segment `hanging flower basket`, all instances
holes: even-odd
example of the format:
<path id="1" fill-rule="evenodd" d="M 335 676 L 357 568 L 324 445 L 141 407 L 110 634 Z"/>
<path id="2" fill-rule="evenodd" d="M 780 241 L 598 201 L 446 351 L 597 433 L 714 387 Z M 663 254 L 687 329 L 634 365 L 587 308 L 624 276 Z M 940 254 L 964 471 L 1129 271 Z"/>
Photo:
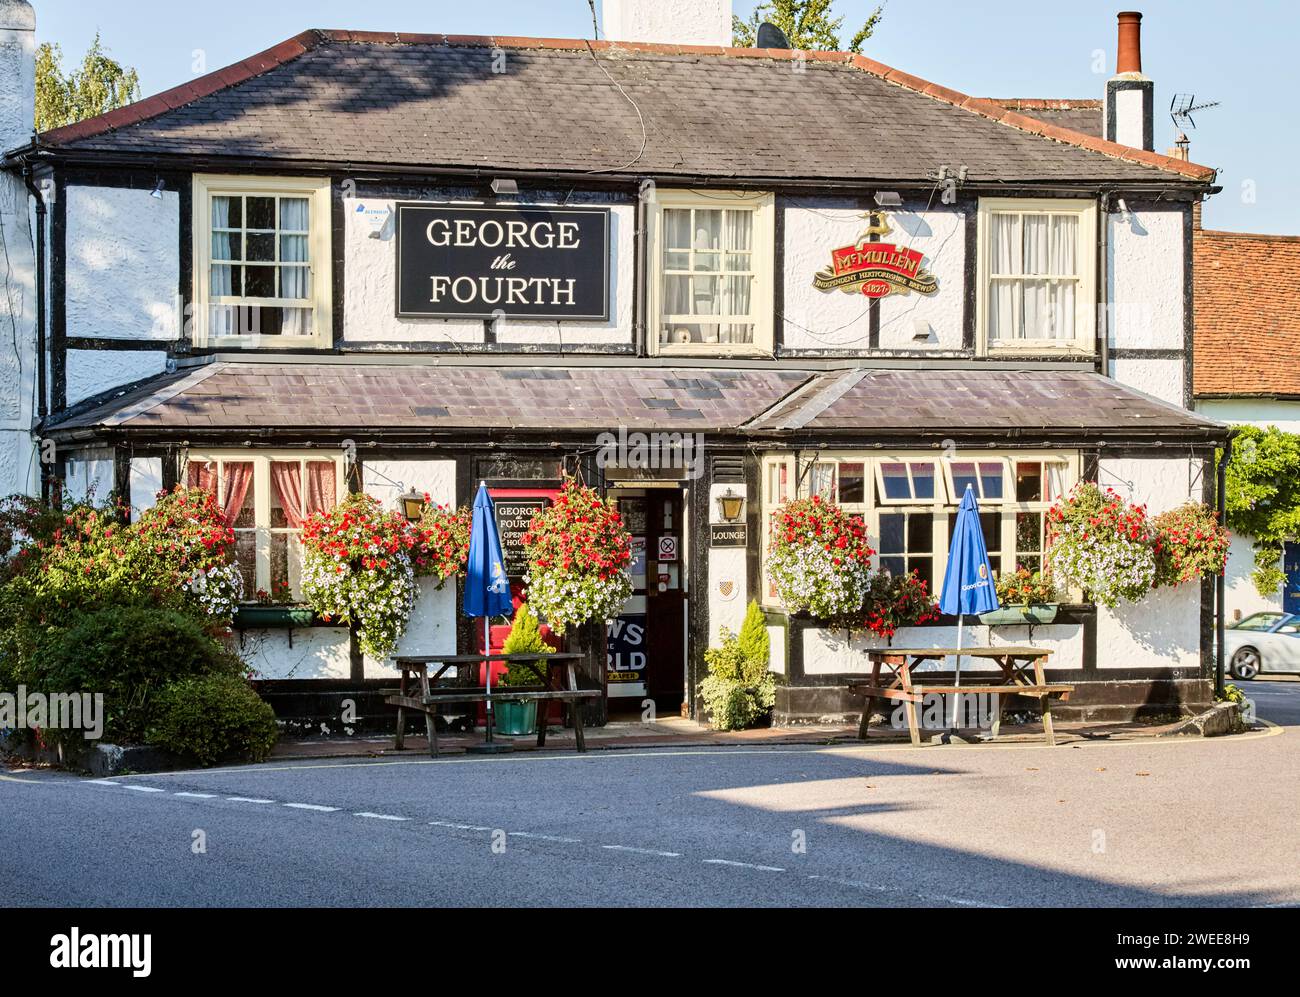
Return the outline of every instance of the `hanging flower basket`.
<path id="1" fill-rule="evenodd" d="M 1101 490 L 1094 482 L 1080 482 L 1068 497 L 1048 511 L 1049 543 L 1047 557 L 1055 576 L 1086 591 L 1096 603 L 1112 609 L 1122 602 L 1134 602 L 1143 598 L 1155 583 L 1158 537 L 1146 515 L 1145 507 L 1128 503 L 1111 489 Z"/>
<path id="2" fill-rule="evenodd" d="M 1229 531 L 1218 522 L 1215 512 L 1202 502 L 1188 502 L 1181 507 L 1165 512 L 1154 518 L 1153 523 L 1159 538 L 1157 557 L 1156 584 L 1166 586 L 1175 586 L 1202 578 L 1222 575 L 1225 571 L 1231 540 Z"/>
<path id="3" fill-rule="evenodd" d="M 787 612 L 793 615 L 807 613 L 820 620 L 843 622 L 847 625 L 860 622 L 860 615 L 869 589 L 871 574 L 870 560 L 874 552 L 867 541 L 867 532 L 861 517 L 848 515 L 838 504 L 814 496 L 791 501 L 782 506 L 774 516 L 769 537 L 768 571 Z"/>
<path id="4" fill-rule="evenodd" d="M 602 499 L 594 489 L 566 477 L 561 492 L 552 505 L 536 513 L 522 539 L 529 563 L 525 579 L 528 603 L 537 614 L 546 620 L 555 635 L 562 635 L 569 626 L 595 619 L 610 619 L 618 614 L 634 588 L 628 570 L 631 559 L 631 539 L 613 503 Z"/>

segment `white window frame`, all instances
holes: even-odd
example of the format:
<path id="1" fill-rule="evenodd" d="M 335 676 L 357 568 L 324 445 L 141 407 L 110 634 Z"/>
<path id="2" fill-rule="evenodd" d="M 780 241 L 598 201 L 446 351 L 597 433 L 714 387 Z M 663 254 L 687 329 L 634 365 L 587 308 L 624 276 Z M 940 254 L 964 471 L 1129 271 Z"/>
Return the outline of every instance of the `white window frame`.
<path id="1" fill-rule="evenodd" d="M 894 459 L 884 456 L 874 458 L 875 470 L 875 482 L 878 489 L 880 504 L 890 506 L 925 506 L 938 499 L 942 490 L 942 471 L 936 466 L 938 462 L 932 457 L 921 458 L 913 457 L 906 459 Z M 911 494 L 904 498 L 890 498 L 885 495 L 883 468 L 886 464 L 902 464 L 905 469 Z M 930 499 L 916 497 L 912 464 L 929 464 L 933 472 L 935 495 Z"/>
<path id="2" fill-rule="evenodd" d="M 981 355 L 1024 354 L 1059 354 L 1093 356 L 1096 351 L 1097 276 L 1097 206 L 1094 200 L 1057 198 L 1033 199 L 1007 198 L 980 198 L 977 215 L 977 352 Z M 995 214 L 1031 214 L 1070 215 L 1078 218 L 1079 243 L 1076 250 L 1079 271 L 1075 294 L 1075 335 L 1073 339 L 1034 339 L 992 340 L 989 328 L 989 298 L 993 275 L 991 271 L 993 226 L 992 219 Z"/>
<path id="3" fill-rule="evenodd" d="M 775 197 L 772 193 L 720 190 L 716 191 L 666 190 L 661 188 L 656 191 L 651 207 L 651 238 L 646 267 L 649 289 L 649 304 L 646 328 L 650 355 L 680 356 L 773 356 L 773 310 L 775 217 Z M 712 343 L 662 344 L 659 340 L 662 321 L 664 273 L 663 210 L 683 208 L 735 210 L 741 208 L 751 208 L 754 214 L 752 231 L 751 266 L 754 278 L 751 294 L 751 319 L 754 331 L 752 343 Z"/>
<path id="4" fill-rule="evenodd" d="M 948 495 L 952 505 L 960 505 L 965 489 L 958 491 L 953 476 L 953 465 L 959 463 L 972 463 L 976 468 L 975 478 L 977 483 L 976 498 L 982 507 L 988 505 L 1003 505 L 1015 500 L 1010 494 L 1011 489 L 1010 460 L 1005 456 L 949 454 L 941 462 Z M 980 465 L 995 463 L 1001 465 L 1002 495 L 999 499 L 983 495 L 983 477 L 980 471 Z"/>
<path id="5" fill-rule="evenodd" d="M 199 348 L 329 348 L 333 342 L 331 225 L 331 183 L 329 179 L 270 177 L 239 175 L 194 175 L 192 190 L 192 219 L 194 274 L 191 314 L 194 345 Z M 245 334 L 235 335 L 210 335 L 212 295 L 211 290 L 211 201 L 214 196 L 258 196 L 303 197 L 309 200 L 308 270 L 310 287 L 309 298 L 304 299 L 241 298 L 246 305 L 269 307 L 311 307 L 313 332 L 310 336 Z"/>
<path id="6" fill-rule="evenodd" d="M 769 487 L 775 467 L 785 466 L 790 484 L 786 500 L 811 495 L 814 463 L 863 464 L 868 488 L 864 503 L 841 503 L 846 512 L 863 516 L 872 548 L 880 548 L 880 514 L 920 513 L 932 516 L 932 576 L 935 582 L 933 593 L 938 598 L 948 555 L 948 519 L 960 504 L 960 496 L 950 498 L 952 490 L 946 460 L 929 451 L 904 450 L 885 452 L 856 450 L 818 451 L 814 460 L 796 462 L 793 453 L 767 452 L 761 458 L 763 535 L 760 543 L 762 588 L 760 603 L 779 610 L 781 603 L 772 591 L 766 569 L 768 549 L 768 527 L 777 505 Z M 965 455 L 958 453 L 955 458 L 986 462 L 997 461 L 1003 465 L 1004 499 L 999 502 L 981 500 L 981 512 L 998 514 L 1000 547 L 998 554 L 1003 571 L 1016 568 L 1016 519 L 1021 513 L 1045 514 L 1054 502 L 1044 499 L 1024 503 L 1016 500 L 1014 470 L 1018 463 L 1058 464 L 1064 468 L 1063 485 L 1066 493 L 1081 476 L 1082 458 L 1076 450 L 1005 450 Z M 879 470 L 881 463 L 925 463 L 946 466 L 936 468 L 935 499 L 877 500 L 877 489 L 884 495 Z M 1082 593 L 1070 592 L 1063 595 L 1077 601 Z M 880 569 L 880 552 L 873 559 L 873 568 Z M 836 489 L 841 478 L 837 467 L 835 473 Z M 1032 556 L 1047 552 L 1024 552 Z M 828 498 L 838 499 L 838 492 Z"/>
<path id="7" fill-rule="evenodd" d="M 237 449 L 210 449 L 199 451 L 191 451 L 181 458 L 177 480 L 183 483 L 186 479 L 188 464 L 218 462 L 218 482 L 222 480 L 220 467 L 222 463 L 253 463 L 254 522 L 256 561 L 254 573 L 256 588 L 269 592 L 271 588 L 271 538 L 273 534 L 299 532 L 289 528 L 271 526 L 271 488 L 270 467 L 273 462 L 317 462 L 330 461 L 335 464 L 335 503 L 341 502 L 347 493 L 345 455 L 339 451 L 319 450 L 279 450 L 251 452 Z M 244 592 L 244 603 L 257 602 L 255 592 Z M 248 528 L 235 528 L 241 531 Z"/>

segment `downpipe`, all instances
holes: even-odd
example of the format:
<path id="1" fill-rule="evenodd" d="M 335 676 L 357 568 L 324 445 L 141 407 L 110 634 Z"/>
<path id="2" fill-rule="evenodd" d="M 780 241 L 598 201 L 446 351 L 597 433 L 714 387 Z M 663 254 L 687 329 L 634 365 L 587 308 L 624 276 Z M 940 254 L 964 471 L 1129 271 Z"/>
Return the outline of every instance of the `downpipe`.
<path id="1" fill-rule="evenodd" d="M 1226 564 L 1224 570 L 1215 579 L 1216 621 L 1216 665 L 1215 688 L 1216 701 L 1225 695 Z M 1235 431 L 1227 437 L 1216 467 L 1216 511 L 1220 525 L 1226 525 L 1226 468 L 1231 458 Z"/>
<path id="2" fill-rule="evenodd" d="M 24 166 L 22 176 L 29 195 L 35 199 L 36 229 L 35 237 L 36 273 L 36 344 L 37 414 L 36 425 L 42 431 L 48 414 L 47 358 L 46 353 L 46 237 L 47 209 L 43 194 L 34 184 L 30 167 Z M 51 490 L 51 466 L 42 458 L 39 462 L 41 498 L 44 503 L 49 501 Z"/>

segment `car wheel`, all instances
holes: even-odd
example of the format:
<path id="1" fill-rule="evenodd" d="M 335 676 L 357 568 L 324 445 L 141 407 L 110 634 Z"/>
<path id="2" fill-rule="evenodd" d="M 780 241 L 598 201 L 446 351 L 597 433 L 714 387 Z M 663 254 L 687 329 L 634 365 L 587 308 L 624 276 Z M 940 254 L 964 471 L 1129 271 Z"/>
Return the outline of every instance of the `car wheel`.
<path id="1" fill-rule="evenodd" d="M 1238 650 L 1233 656 L 1231 663 L 1231 672 L 1237 679 L 1248 680 L 1255 678 L 1260 670 L 1260 659 L 1258 651 L 1252 647 L 1245 647 Z"/>

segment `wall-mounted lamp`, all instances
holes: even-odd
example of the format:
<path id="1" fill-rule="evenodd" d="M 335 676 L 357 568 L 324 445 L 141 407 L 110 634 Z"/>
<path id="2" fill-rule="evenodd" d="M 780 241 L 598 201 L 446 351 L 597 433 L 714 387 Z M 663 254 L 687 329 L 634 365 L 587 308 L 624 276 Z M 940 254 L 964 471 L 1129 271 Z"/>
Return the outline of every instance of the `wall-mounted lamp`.
<path id="1" fill-rule="evenodd" d="M 508 195 L 517 195 L 519 191 L 518 185 L 516 180 L 507 178 L 494 178 L 490 185 L 492 193 L 497 196 Z"/>
<path id="2" fill-rule="evenodd" d="M 162 199 L 164 191 L 166 187 L 165 181 L 161 178 L 157 178 L 154 187 L 150 192 L 150 196 L 156 199 Z"/>
<path id="3" fill-rule="evenodd" d="M 882 207 L 898 207 L 902 205 L 902 200 L 900 194 L 896 191 L 876 191 L 872 197 L 877 206 Z"/>
<path id="4" fill-rule="evenodd" d="M 426 504 L 426 500 L 424 495 L 411 488 L 399 497 L 400 502 L 404 517 L 410 522 L 418 522 L 421 518 Z"/>
<path id="5" fill-rule="evenodd" d="M 729 487 L 726 492 L 718 498 L 722 518 L 725 522 L 732 523 L 738 522 L 743 516 L 745 499 L 741 496 L 735 494 Z"/>

